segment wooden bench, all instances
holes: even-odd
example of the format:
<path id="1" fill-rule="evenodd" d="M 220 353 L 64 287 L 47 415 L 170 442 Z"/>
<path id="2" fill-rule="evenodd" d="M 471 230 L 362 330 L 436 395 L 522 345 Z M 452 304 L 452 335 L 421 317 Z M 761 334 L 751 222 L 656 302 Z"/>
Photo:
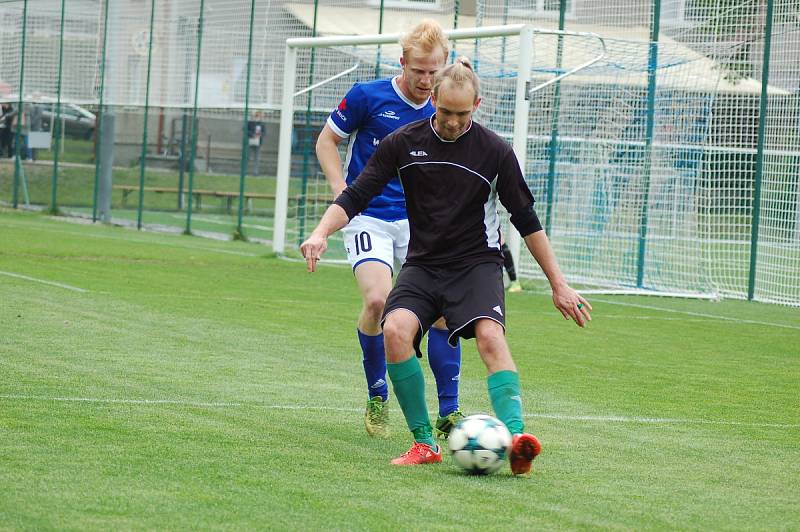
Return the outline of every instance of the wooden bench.
<path id="1" fill-rule="evenodd" d="M 122 191 L 122 207 L 126 209 L 128 197 L 131 193 L 138 193 L 141 188 L 137 185 L 113 185 L 113 189 Z M 205 195 L 213 195 L 214 191 L 201 189 L 193 189 L 192 193 L 194 197 L 195 208 L 200 209 L 202 198 Z M 175 187 L 150 187 L 146 186 L 142 189 L 146 192 L 151 192 L 160 194 L 165 193 L 178 194 L 179 190 Z M 186 194 L 185 190 L 181 193 Z"/>
<path id="2" fill-rule="evenodd" d="M 200 210 L 203 196 L 216 197 L 223 199 L 226 212 L 231 214 L 233 206 L 233 202 L 239 198 L 239 192 L 229 191 L 218 191 L 203 189 L 192 189 L 195 210 Z M 329 204 L 332 200 L 329 196 L 319 195 L 305 196 L 297 195 L 289 197 L 289 207 L 298 207 L 303 204 L 314 206 L 321 204 Z M 252 192 L 244 192 L 243 196 L 246 201 L 246 210 L 252 211 L 252 199 L 275 200 L 276 194 Z M 129 195 L 134 192 L 139 193 L 139 185 L 113 185 L 113 189 L 122 191 L 122 208 L 127 207 L 127 200 Z M 179 194 L 179 190 L 175 187 L 150 187 L 146 186 L 142 189 L 146 192 Z M 185 194 L 189 191 L 184 189 L 181 193 Z"/>

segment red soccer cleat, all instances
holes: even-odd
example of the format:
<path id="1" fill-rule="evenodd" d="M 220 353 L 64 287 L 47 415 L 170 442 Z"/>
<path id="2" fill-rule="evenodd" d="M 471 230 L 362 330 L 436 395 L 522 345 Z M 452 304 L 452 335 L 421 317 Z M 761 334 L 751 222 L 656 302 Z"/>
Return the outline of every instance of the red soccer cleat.
<path id="1" fill-rule="evenodd" d="M 442 461 L 442 451 L 440 446 L 438 452 L 433 449 L 428 445 L 419 442 L 415 442 L 407 452 L 390 462 L 394 465 L 416 465 L 432 463 L 438 463 Z"/>
<path id="2" fill-rule="evenodd" d="M 510 467 L 514 475 L 528 475 L 531 471 L 533 459 L 541 452 L 541 444 L 535 436 L 525 433 L 514 435 L 511 448 L 510 457 Z"/>

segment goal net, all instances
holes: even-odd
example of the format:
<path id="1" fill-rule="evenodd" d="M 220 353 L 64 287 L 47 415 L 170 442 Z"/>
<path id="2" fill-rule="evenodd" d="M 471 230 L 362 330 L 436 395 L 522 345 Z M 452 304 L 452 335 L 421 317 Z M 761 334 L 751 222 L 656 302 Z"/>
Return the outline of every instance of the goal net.
<path id="1" fill-rule="evenodd" d="M 690 52 L 676 43 L 661 43 L 655 56 L 649 43 L 577 33 L 535 30 L 527 26 L 481 28 L 482 34 L 449 34 L 454 54 L 470 56 L 482 83 L 482 104 L 474 118 L 514 144 L 537 203 L 538 210 L 569 280 L 607 290 L 638 290 L 677 295 L 713 296 L 715 292 L 708 273 L 708 257 L 701 241 L 698 191 L 703 179 L 703 151 L 710 120 L 711 95 L 718 89 L 719 79 L 703 56 Z M 284 176 L 279 162 L 279 181 L 285 184 L 285 223 L 276 218 L 275 248 L 278 253 L 295 248 L 315 225 L 332 198 L 312 151 L 313 134 L 291 134 L 299 128 L 321 129 L 324 120 L 355 81 L 397 74 L 400 51 L 395 35 L 342 38 L 295 39 L 288 41 L 285 73 L 282 144 Z M 519 254 L 519 240 L 506 224 L 507 237 L 518 258 L 518 271 L 524 278 L 542 275 L 528 253 Z M 343 246 L 332 242 L 327 258 L 344 259 Z M 657 90 L 653 93 L 649 73 L 655 73 Z M 288 196 L 300 196 L 306 200 L 288 202 Z M 303 88 L 287 87 L 288 78 Z M 297 146 L 297 137 L 306 139 L 306 146 Z"/>
<path id="2" fill-rule="evenodd" d="M 320 170 L 314 152 L 315 139 L 328 116 L 355 82 L 396 75 L 400 72 L 401 49 L 398 43 L 399 35 L 365 35 L 361 36 L 288 39 L 287 44 L 287 58 L 284 64 L 284 78 L 278 170 L 278 185 L 274 245 L 275 251 L 281 253 L 296 248 L 314 227 L 332 199 L 326 179 Z M 450 61 L 461 54 L 470 57 L 474 68 L 481 78 L 482 103 L 474 118 L 511 142 L 515 132 L 515 111 L 522 104 L 527 105 L 523 90 L 517 91 L 519 61 L 521 54 L 530 58 L 530 28 L 523 25 L 513 25 L 445 31 L 451 41 Z M 326 254 L 326 260 L 343 260 L 345 256 L 338 234 L 333 237 Z M 525 143 L 525 132 L 517 127 L 522 147 Z M 346 143 L 341 144 L 341 157 L 345 160 Z M 528 32 L 528 39 L 521 39 L 522 32 Z M 521 49 L 522 43 L 527 43 L 527 52 Z"/>
<path id="3" fill-rule="evenodd" d="M 526 175 L 538 201 L 537 207 L 563 268 L 573 282 L 582 282 L 601 291 L 640 292 L 715 298 L 716 291 L 709 272 L 709 258 L 701 236 L 701 197 L 697 194 L 704 181 L 708 162 L 704 157 L 714 97 L 721 79 L 710 60 L 670 40 L 653 46 L 645 39 L 633 41 L 610 32 L 605 39 L 607 51 L 603 59 L 559 83 L 532 94 Z M 562 71 L 583 52 L 566 38 L 560 46 L 552 37 L 536 36 L 532 77 L 546 79 L 554 71 Z M 539 269 L 526 253 L 519 267 L 522 276 L 538 276 Z"/>

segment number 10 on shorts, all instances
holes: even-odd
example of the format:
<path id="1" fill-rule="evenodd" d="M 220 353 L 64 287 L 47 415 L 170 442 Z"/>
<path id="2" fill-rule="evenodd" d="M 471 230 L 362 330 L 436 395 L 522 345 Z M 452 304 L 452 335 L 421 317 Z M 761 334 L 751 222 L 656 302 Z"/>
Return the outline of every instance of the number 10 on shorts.
<path id="1" fill-rule="evenodd" d="M 343 229 L 343 240 L 346 249 L 348 261 L 354 268 L 359 264 L 368 261 L 376 261 L 384 263 L 393 270 L 404 262 L 409 241 L 408 221 L 406 219 L 389 222 L 368 216 L 359 215 L 353 218 L 349 224 Z"/>
<path id="2" fill-rule="evenodd" d="M 360 255 L 362 252 L 368 252 L 372 250 L 372 244 L 370 234 L 365 231 L 363 231 L 354 235 L 354 242 L 356 255 Z"/>

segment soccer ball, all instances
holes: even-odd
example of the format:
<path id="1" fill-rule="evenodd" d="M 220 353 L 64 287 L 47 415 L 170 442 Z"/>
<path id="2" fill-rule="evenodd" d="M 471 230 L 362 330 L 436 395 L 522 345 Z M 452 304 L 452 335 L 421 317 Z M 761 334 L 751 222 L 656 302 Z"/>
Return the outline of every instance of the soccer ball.
<path id="1" fill-rule="evenodd" d="M 491 416 L 483 414 L 475 414 L 466 417 L 451 430 L 448 439 L 448 446 L 455 463 L 470 474 L 479 475 L 491 474 L 497 471 L 505 464 L 512 441 L 512 437 L 506 426 L 499 420 Z"/>

